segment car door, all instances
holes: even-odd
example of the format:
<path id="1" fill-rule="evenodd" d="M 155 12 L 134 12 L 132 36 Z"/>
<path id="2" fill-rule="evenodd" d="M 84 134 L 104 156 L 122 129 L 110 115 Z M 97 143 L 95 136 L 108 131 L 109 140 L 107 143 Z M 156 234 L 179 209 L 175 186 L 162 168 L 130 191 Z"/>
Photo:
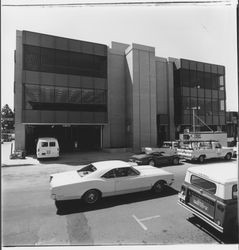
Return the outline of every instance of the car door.
<path id="1" fill-rule="evenodd" d="M 101 178 L 103 182 L 101 188 L 101 189 L 103 196 L 107 196 L 114 195 L 116 190 L 115 189 L 116 178 L 115 169 L 113 169 L 107 172 L 102 176 L 101 177 Z"/>
<path id="2" fill-rule="evenodd" d="M 165 157 L 163 153 L 164 152 L 155 152 L 154 154 L 153 152 L 153 156 L 156 161 L 157 165 L 162 165 L 168 163 L 168 157 Z"/>
<path id="3" fill-rule="evenodd" d="M 219 157 L 222 155 L 222 147 L 220 143 L 216 143 L 215 146 L 216 156 Z"/>
<path id="4" fill-rule="evenodd" d="M 147 179 L 142 177 L 140 174 L 140 172 L 131 167 L 124 167 L 122 168 L 118 168 L 116 169 L 115 188 L 116 194 L 121 194 L 134 192 L 146 190 L 148 189 L 150 185 L 149 181 L 147 181 Z"/>

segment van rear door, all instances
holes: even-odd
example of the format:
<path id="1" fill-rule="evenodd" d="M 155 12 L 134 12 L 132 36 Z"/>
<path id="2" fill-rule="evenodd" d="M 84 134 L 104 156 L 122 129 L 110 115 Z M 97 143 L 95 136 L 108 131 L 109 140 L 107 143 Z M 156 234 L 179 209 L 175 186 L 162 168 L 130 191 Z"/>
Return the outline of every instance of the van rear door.
<path id="1" fill-rule="evenodd" d="M 58 157 L 59 152 L 59 148 L 58 144 L 56 140 L 51 140 L 49 143 L 49 148 L 51 156 L 56 157 Z"/>
<path id="2" fill-rule="evenodd" d="M 216 203 L 216 199 L 214 195 L 216 193 L 217 185 L 214 183 L 198 176 L 192 174 L 190 180 L 190 182 L 192 185 L 188 191 L 188 205 L 192 206 L 193 207 L 212 219 L 214 218 L 215 207 Z"/>

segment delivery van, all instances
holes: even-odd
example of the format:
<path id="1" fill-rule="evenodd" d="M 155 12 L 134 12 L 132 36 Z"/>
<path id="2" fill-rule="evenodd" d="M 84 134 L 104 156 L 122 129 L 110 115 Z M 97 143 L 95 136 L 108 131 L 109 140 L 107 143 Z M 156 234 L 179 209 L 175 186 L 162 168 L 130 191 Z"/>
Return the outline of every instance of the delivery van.
<path id="1" fill-rule="evenodd" d="M 36 154 L 38 159 L 45 158 L 58 158 L 59 156 L 59 147 L 58 140 L 55 138 L 46 137 L 44 138 L 39 138 L 37 144 L 36 150 Z"/>

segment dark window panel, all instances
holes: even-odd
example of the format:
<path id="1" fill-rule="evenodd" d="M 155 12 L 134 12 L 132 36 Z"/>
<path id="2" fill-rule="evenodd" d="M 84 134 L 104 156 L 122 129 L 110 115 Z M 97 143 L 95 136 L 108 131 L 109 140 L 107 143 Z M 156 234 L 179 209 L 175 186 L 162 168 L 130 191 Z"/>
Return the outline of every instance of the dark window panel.
<path id="1" fill-rule="evenodd" d="M 217 74 L 217 65 L 211 65 L 211 72 Z"/>
<path id="2" fill-rule="evenodd" d="M 54 102 L 54 87 L 52 86 L 40 86 L 40 101 L 43 102 Z"/>
<path id="3" fill-rule="evenodd" d="M 23 62 L 23 68 L 26 70 L 40 71 L 41 60 L 40 51 L 40 47 L 27 45 L 24 45 L 23 49 L 24 53 Z"/>
<path id="4" fill-rule="evenodd" d="M 218 66 L 218 74 L 223 75 L 225 75 L 225 67 L 223 66 Z"/>
<path id="5" fill-rule="evenodd" d="M 82 90 L 80 89 L 75 88 L 74 90 L 74 88 L 70 88 L 69 91 L 69 100 L 68 98 L 69 103 L 77 104 L 78 102 L 78 104 L 81 103 L 82 97 L 82 93 L 81 95 Z"/>
<path id="6" fill-rule="evenodd" d="M 184 59 L 181 59 L 181 67 L 185 69 L 189 69 L 189 61 Z"/>
<path id="7" fill-rule="evenodd" d="M 102 78 L 107 78 L 107 56 L 102 56 L 90 54 L 75 52 L 66 51 L 57 49 L 43 48 L 35 46 L 24 45 L 24 68 L 25 70 L 45 72 L 51 73 L 66 74 L 78 75 L 95 77 Z"/>
<path id="8" fill-rule="evenodd" d="M 210 73 L 211 71 L 211 69 L 210 64 L 204 64 L 204 72 Z"/>
<path id="9" fill-rule="evenodd" d="M 55 90 L 55 102 L 58 103 L 67 103 L 68 101 L 68 88 L 58 87 L 56 87 Z"/>
<path id="10" fill-rule="evenodd" d="M 190 70 L 196 70 L 196 62 L 192 61 L 190 61 Z"/>

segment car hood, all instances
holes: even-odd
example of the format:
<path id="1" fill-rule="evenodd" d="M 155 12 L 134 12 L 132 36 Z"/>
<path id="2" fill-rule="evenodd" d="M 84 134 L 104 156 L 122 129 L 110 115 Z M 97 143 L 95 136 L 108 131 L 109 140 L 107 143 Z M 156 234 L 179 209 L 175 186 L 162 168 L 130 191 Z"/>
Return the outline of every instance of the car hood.
<path id="1" fill-rule="evenodd" d="M 146 175 L 172 175 L 173 177 L 173 174 L 164 170 L 160 169 L 159 168 L 148 165 L 142 165 L 144 166 L 140 166 L 134 167 L 139 171 L 140 171 L 141 174 Z"/>
<path id="2" fill-rule="evenodd" d="M 53 174 L 50 177 L 50 183 L 51 187 L 54 187 L 67 185 L 76 183 L 81 182 L 83 178 L 79 175 L 77 171 L 68 171 L 66 172 L 65 172 Z"/>
<path id="3" fill-rule="evenodd" d="M 137 154 L 139 155 L 134 155 L 129 158 L 134 159 L 140 159 L 138 160 L 142 159 L 149 158 L 149 155 L 145 154 Z"/>

